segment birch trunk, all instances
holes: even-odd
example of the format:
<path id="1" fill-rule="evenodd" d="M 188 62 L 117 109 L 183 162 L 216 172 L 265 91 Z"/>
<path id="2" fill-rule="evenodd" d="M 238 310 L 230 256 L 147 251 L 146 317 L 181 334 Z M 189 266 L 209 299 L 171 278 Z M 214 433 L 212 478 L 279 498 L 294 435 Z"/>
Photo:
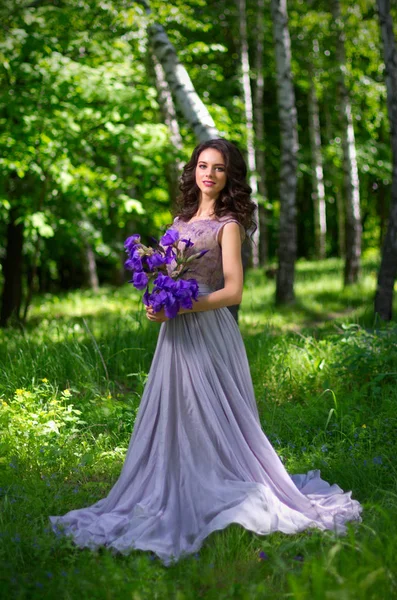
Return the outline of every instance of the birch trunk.
<path id="1" fill-rule="evenodd" d="M 219 133 L 211 116 L 207 108 L 199 97 L 185 68 L 179 61 L 174 47 L 170 41 L 163 27 L 157 24 L 149 25 L 148 32 L 151 45 L 157 58 L 164 70 L 166 79 L 179 107 L 185 118 L 194 131 L 197 139 L 201 142 L 220 137 Z"/>
<path id="2" fill-rule="evenodd" d="M 311 149 L 312 165 L 313 206 L 314 208 L 314 225 L 315 257 L 318 259 L 324 259 L 326 255 L 326 213 L 323 164 L 321 146 L 321 137 L 320 128 L 319 109 L 315 83 L 315 75 L 313 69 L 309 67 L 311 83 L 308 97 L 309 111 L 309 128 Z M 313 46 L 319 48 L 315 39 Z"/>
<path id="3" fill-rule="evenodd" d="M 340 258 L 345 258 L 346 254 L 346 246 L 345 233 L 346 229 L 345 224 L 345 205 L 342 193 L 339 187 L 337 188 L 336 195 L 337 214 L 338 236 L 338 254 Z"/>
<path id="4" fill-rule="evenodd" d="M 240 39 L 241 47 L 241 56 L 242 84 L 244 100 L 246 126 L 247 144 L 247 150 L 249 177 L 249 184 L 252 189 L 252 197 L 256 205 L 256 210 L 255 219 L 257 227 L 253 235 L 252 242 L 252 261 L 254 269 L 259 266 L 259 231 L 258 208 L 257 200 L 258 188 L 256 169 L 255 144 L 254 128 L 253 123 L 253 106 L 250 79 L 249 51 L 248 47 L 247 30 L 246 4 L 245 0 L 237 0 L 239 11 Z"/>
<path id="5" fill-rule="evenodd" d="M 175 107 L 170 89 L 166 79 L 164 69 L 154 54 L 152 56 L 153 60 L 158 98 L 160 107 L 164 121 L 168 128 L 170 133 L 170 140 L 174 150 L 174 160 L 167 168 L 166 176 L 168 181 L 169 195 L 173 206 L 175 206 L 176 201 L 179 191 L 179 182 L 180 174 L 184 165 L 180 159 L 180 154 L 183 148 L 183 143 L 178 124 Z"/>
<path id="6" fill-rule="evenodd" d="M 390 126 L 393 170 L 389 221 L 383 245 L 381 263 L 378 275 L 377 288 L 375 299 L 375 310 L 383 320 L 391 320 L 392 316 L 393 295 L 394 285 L 397 274 L 397 50 L 393 30 L 393 21 L 390 9 L 390 0 L 377 0 L 385 66 L 388 111 Z"/>
<path id="7" fill-rule="evenodd" d="M 275 46 L 278 106 L 281 135 L 280 197 L 280 215 L 278 253 L 278 264 L 276 288 L 276 301 L 281 304 L 294 301 L 294 286 L 295 264 L 297 249 L 297 227 L 296 223 L 297 215 L 296 201 L 298 140 L 297 125 L 297 115 L 291 68 L 291 52 L 286 0 L 271 0 L 271 8 Z"/>
<path id="8" fill-rule="evenodd" d="M 85 269 L 86 273 L 87 283 L 90 289 L 92 289 L 96 294 L 99 290 L 99 282 L 97 273 L 97 269 L 95 255 L 91 244 L 87 241 L 85 241 L 84 246 Z"/>
<path id="9" fill-rule="evenodd" d="M 345 200 L 346 204 L 345 221 L 346 228 L 345 232 L 346 252 L 344 275 L 344 284 L 348 285 L 357 282 L 359 273 L 361 253 L 361 239 L 362 229 L 360 211 L 359 181 L 356 154 L 355 139 L 350 99 L 345 79 L 346 66 L 345 47 L 345 37 L 339 0 L 332 0 L 332 13 L 334 18 L 337 35 L 336 42 L 336 55 L 340 71 L 338 84 L 339 104 L 339 110 L 342 126 L 343 164 L 345 187 Z"/>
<path id="10" fill-rule="evenodd" d="M 264 0 L 257 0 L 256 52 L 255 57 L 256 86 L 254 97 L 254 106 L 256 150 L 256 157 L 258 192 L 259 199 L 258 204 L 259 236 L 259 263 L 264 266 L 268 263 L 268 196 L 266 180 L 265 138 L 263 110 L 264 100 L 264 80 L 263 71 L 264 37 L 265 33 L 264 26 L 265 15 L 264 14 Z"/>

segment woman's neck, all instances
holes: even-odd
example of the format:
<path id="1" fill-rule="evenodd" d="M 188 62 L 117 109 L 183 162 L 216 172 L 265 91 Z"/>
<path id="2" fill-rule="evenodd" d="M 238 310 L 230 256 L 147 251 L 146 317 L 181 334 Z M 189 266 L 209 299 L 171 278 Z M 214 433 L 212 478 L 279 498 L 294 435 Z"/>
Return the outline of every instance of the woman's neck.
<path id="1" fill-rule="evenodd" d="M 203 195 L 200 196 L 198 208 L 196 212 L 195 217 L 209 217 L 214 215 L 215 203 L 215 198 L 209 198 Z"/>

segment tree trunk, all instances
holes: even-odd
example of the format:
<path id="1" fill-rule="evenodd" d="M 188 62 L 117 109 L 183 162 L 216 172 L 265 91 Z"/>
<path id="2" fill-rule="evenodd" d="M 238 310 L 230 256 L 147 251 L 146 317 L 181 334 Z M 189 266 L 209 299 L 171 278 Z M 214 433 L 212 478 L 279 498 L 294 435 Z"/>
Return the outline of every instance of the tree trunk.
<path id="1" fill-rule="evenodd" d="M 310 67 L 310 79 L 311 83 L 308 97 L 309 111 L 309 128 L 311 149 L 312 165 L 313 209 L 314 207 L 314 225 L 315 255 L 316 259 L 324 259 L 326 255 L 326 213 L 323 165 L 321 146 L 321 137 L 320 128 L 319 109 L 313 69 Z M 318 47 L 317 40 L 314 40 L 314 48 Z"/>
<path id="2" fill-rule="evenodd" d="M 343 164 L 345 188 L 346 216 L 345 224 L 346 254 L 344 274 L 344 284 L 348 285 L 357 282 L 360 268 L 361 248 L 361 238 L 362 230 L 360 212 L 360 204 L 359 183 L 353 122 L 350 99 L 345 79 L 346 66 L 345 47 L 345 37 L 339 0 L 332 0 L 332 13 L 335 21 L 336 37 L 336 55 L 339 67 L 338 93 L 339 97 L 339 112 L 342 125 Z"/>
<path id="3" fill-rule="evenodd" d="M 207 108 L 201 100 L 196 91 L 186 69 L 179 61 L 174 47 L 171 43 L 163 27 L 157 24 L 149 25 L 148 32 L 151 45 L 156 56 L 163 68 L 169 86 L 176 100 L 181 111 L 200 142 L 220 137 L 220 135 L 210 114 Z"/>
<path id="4" fill-rule="evenodd" d="M 377 0 L 385 66 L 388 112 L 390 125 L 393 168 L 389 222 L 383 245 L 381 263 L 378 275 L 377 288 L 375 299 L 375 311 L 384 320 L 391 320 L 392 316 L 394 283 L 397 275 L 397 50 L 393 30 L 393 21 L 390 9 L 390 0 Z"/>
<path id="5" fill-rule="evenodd" d="M 339 187 L 338 188 L 336 194 L 337 217 L 338 235 L 338 254 L 340 258 L 345 258 L 346 254 L 345 226 L 345 202 L 344 204 L 342 193 Z"/>
<path id="6" fill-rule="evenodd" d="M 382 184 L 378 187 L 377 196 L 377 211 L 379 218 L 379 247 L 382 248 L 384 241 L 387 228 L 388 220 L 388 205 L 385 185 Z"/>
<path id="7" fill-rule="evenodd" d="M 172 163 L 166 166 L 166 174 L 171 202 L 173 208 L 176 204 L 176 200 L 179 193 L 179 181 L 183 166 L 183 164 L 180 158 L 180 154 L 183 148 L 183 143 L 176 115 L 176 112 L 171 92 L 166 79 L 163 67 L 159 62 L 154 54 L 152 54 L 155 74 L 156 86 L 158 93 L 158 98 L 160 107 L 164 121 L 168 128 L 170 133 L 170 138 L 171 144 L 174 150 L 174 159 Z"/>
<path id="8" fill-rule="evenodd" d="M 259 267 L 259 240 L 260 226 L 258 216 L 258 206 L 257 201 L 258 187 L 256 170 L 255 141 L 253 121 L 253 107 L 250 78 L 250 73 L 249 54 L 247 33 L 246 0 L 237 0 L 239 11 L 240 41 L 241 47 L 241 66 L 242 76 L 241 83 L 243 91 L 245 112 L 246 128 L 248 165 L 249 175 L 249 183 L 252 190 L 252 197 L 255 202 L 257 207 L 255 217 L 257 228 L 253 235 L 252 242 L 252 263 L 254 268 Z"/>
<path id="9" fill-rule="evenodd" d="M 294 301 L 294 286 L 295 264 L 297 249 L 297 231 L 296 220 L 297 216 L 296 201 L 298 137 L 297 128 L 297 115 L 291 68 L 291 53 L 286 0 L 271 0 L 271 7 L 275 45 L 278 105 L 281 135 L 280 195 L 280 215 L 278 253 L 278 264 L 276 288 L 276 303 L 288 303 Z"/>
<path id="10" fill-rule="evenodd" d="M 268 194 L 266 180 L 265 137 L 263 112 L 264 98 L 264 83 L 263 66 L 264 44 L 264 24 L 265 20 L 264 11 L 264 0 L 257 0 L 257 17 L 256 38 L 255 61 L 256 83 L 254 98 L 255 134 L 256 144 L 256 158 L 258 190 L 259 248 L 259 261 L 261 265 L 266 266 L 268 259 Z"/>
<path id="11" fill-rule="evenodd" d="M 16 223 L 19 213 L 18 208 L 14 207 L 10 210 L 9 221 L 7 228 L 6 254 L 3 263 L 3 273 L 4 279 L 1 304 L 0 327 L 6 327 L 10 319 L 20 321 L 20 312 L 22 297 L 22 273 L 23 257 L 24 223 L 22 222 Z"/>
<path id="12" fill-rule="evenodd" d="M 96 293 L 99 291 L 99 282 L 97 272 L 96 261 L 94 252 L 91 245 L 88 241 L 85 241 L 85 268 L 87 279 L 88 286 Z"/>

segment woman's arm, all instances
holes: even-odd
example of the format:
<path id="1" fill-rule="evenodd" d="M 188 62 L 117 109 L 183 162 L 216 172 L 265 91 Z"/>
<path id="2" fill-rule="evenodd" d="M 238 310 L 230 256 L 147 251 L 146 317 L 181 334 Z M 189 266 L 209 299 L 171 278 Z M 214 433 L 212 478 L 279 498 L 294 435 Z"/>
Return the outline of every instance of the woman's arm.
<path id="1" fill-rule="evenodd" d="M 243 271 L 241 255 L 241 247 L 240 226 L 234 222 L 225 224 L 220 233 L 220 237 L 219 241 L 222 247 L 222 263 L 224 278 L 224 288 L 199 297 L 197 301 L 193 301 L 193 305 L 192 309 L 181 309 L 178 314 L 184 314 L 194 312 L 198 312 L 240 304 L 242 298 L 243 284 Z M 163 321 L 167 319 L 162 311 L 155 313 L 148 306 L 146 310 L 148 318 L 153 321 Z"/>

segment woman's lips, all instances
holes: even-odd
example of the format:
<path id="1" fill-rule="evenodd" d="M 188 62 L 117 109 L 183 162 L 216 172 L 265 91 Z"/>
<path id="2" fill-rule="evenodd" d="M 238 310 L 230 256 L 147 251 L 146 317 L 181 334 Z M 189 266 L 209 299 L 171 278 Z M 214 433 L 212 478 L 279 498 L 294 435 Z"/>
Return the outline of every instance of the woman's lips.
<path id="1" fill-rule="evenodd" d="M 216 182 L 204 181 L 203 181 L 203 184 L 206 186 L 210 187 L 216 184 L 214 183 Z"/>

